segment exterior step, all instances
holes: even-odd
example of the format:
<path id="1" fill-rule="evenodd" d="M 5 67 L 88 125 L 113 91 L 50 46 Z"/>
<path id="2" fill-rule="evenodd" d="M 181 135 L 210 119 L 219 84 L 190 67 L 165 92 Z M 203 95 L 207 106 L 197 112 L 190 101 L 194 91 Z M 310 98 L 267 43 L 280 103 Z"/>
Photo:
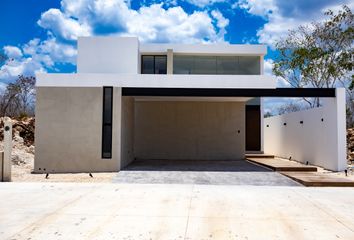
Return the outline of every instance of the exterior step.
<path id="1" fill-rule="evenodd" d="M 317 172 L 317 168 L 318 167 L 305 165 L 294 161 L 285 160 L 281 159 L 263 158 L 246 158 L 248 161 L 264 166 L 273 170 L 273 171 L 277 171 L 306 172 Z"/>
<path id="2" fill-rule="evenodd" d="M 290 178 L 304 185 L 304 186 L 319 187 L 354 187 L 354 181 L 350 179 L 344 177 L 326 174 L 327 173 L 311 172 L 281 172 L 281 174 Z"/>

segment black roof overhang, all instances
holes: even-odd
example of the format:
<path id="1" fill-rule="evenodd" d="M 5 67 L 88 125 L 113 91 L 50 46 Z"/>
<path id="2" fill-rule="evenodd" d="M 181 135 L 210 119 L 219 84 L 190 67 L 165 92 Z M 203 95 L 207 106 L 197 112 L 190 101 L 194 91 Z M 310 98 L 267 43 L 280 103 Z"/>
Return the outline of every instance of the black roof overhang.
<path id="1" fill-rule="evenodd" d="M 270 89 L 248 88 L 239 88 L 235 89 L 229 88 L 146 88 L 126 87 L 122 87 L 122 96 L 139 96 L 172 97 L 336 97 L 335 88 L 280 88 Z"/>

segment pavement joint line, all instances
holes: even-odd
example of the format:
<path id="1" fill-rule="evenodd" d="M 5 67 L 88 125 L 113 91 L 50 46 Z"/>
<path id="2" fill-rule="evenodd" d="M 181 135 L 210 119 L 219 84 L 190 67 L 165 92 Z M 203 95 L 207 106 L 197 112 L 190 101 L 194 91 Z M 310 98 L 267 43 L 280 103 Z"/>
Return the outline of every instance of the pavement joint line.
<path id="1" fill-rule="evenodd" d="M 340 220 L 338 219 L 334 216 L 319 206 L 305 195 L 300 193 L 297 191 L 293 189 L 291 190 L 296 193 L 296 194 L 300 196 L 309 202 L 316 208 L 320 210 L 335 220 L 346 228 L 352 232 L 354 232 L 354 230 L 350 227 L 345 224 Z"/>
<path id="2" fill-rule="evenodd" d="M 186 227 L 185 229 L 184 240 L 186 240 L 188 228 L 190 215 L 190 212 L 192 201 L 194 194 L 194 185 L 193 183 L 192 187 L 190 200 L 188 209 L 188 213 Z"/>
<path id="3" fill-rule="evenodd" d="M 66 201 L 62 204 L 65 206 L 62 206 L 49 213 L 45 214 L 44 216 L 37 220 L 36 220 L 25 227 L 21 230 L 19 232 L 15 233 L 8 238 L 8 240 L 16 239 L 15 237 L 20 234 L 29 230 L 29 233 L 32 233 L 36 228 L 37 227 L 42 225 L 43 223 L 44 222 L 49 223 L 45 220 L 52 218 L 51 220 L 53 221 L 53 217 L 55 217 L 59 211 L 61 211 L 66 208 L 78 201 L 88 194 L 94 192 L 92 191 L 97 190 L 97 188 L 93 188 L 89 190 L 89 191 L 74 198 L 69 201 Z"/>

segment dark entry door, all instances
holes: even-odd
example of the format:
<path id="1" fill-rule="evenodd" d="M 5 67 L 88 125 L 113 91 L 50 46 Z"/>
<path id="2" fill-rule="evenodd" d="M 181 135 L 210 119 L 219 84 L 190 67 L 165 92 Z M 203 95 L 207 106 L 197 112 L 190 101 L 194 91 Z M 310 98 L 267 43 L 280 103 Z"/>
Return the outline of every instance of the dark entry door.
<path id="1" fill-rule="evenodd" d="M 261 149 L 261 137 L 260 132 L 261 134 L 261 128 L 260 123 L 261 125 L 260 112 L 260 106 L 254 105 L 246 105 L 246 151 L 260 151 Z"/>

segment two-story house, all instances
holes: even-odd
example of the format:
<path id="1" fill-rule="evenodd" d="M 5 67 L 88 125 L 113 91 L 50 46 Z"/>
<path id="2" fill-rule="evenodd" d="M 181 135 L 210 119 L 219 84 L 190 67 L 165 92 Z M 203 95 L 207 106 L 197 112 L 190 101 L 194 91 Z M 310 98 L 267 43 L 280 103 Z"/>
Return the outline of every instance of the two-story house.
<path id="1" fill-rule="evenodd" d="M 263 117 L 261 92 L 272 96 L 274 92 L 266 92 L 277 88 L 275 78 L 263 75 L 263 58 L 267 51 L 266 45 L 203 44 L 198 45 L 180 44 L 143 44 L 133 37 L 86 37 L 78 39 L 77 74 L 37 74 L 36 130 L 36 151 L 34 172 L 85 172 L 118 171 L 136 159 L 211 160 L 232 160 L 243 159 L 246 152 L 263 152 Z"/>

